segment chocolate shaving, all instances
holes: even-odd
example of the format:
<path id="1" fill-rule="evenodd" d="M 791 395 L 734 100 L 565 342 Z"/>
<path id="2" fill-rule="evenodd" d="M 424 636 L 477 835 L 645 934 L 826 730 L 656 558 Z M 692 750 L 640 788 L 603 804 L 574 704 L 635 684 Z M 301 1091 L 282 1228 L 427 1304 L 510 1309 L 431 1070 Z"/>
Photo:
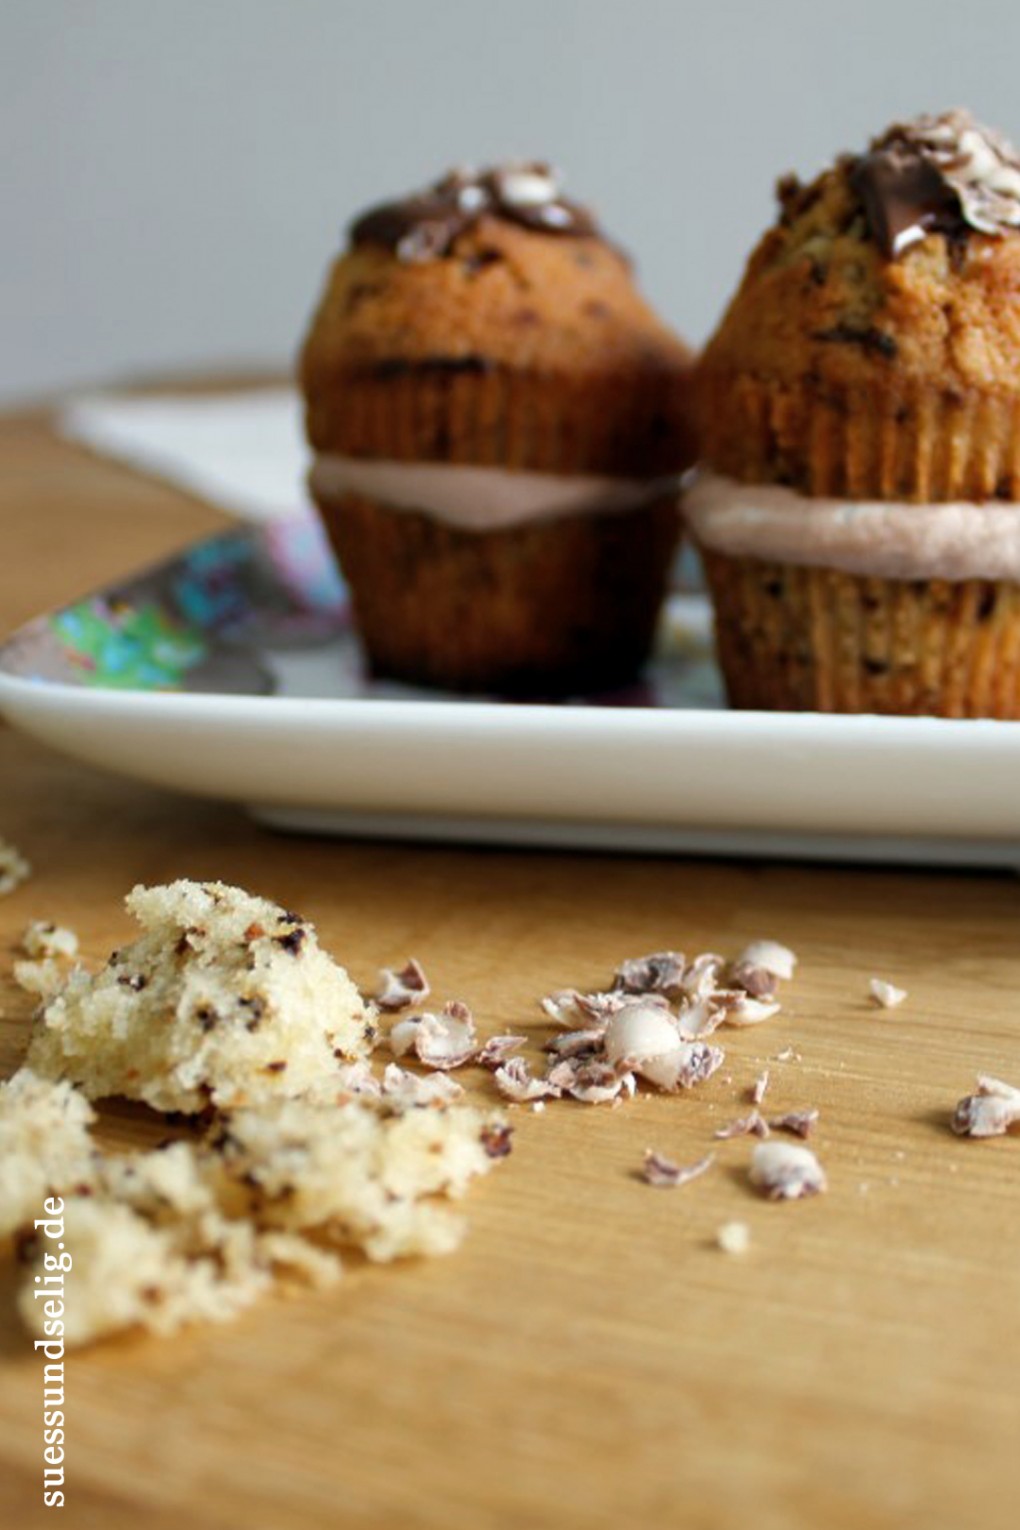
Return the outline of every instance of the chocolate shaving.
<path id="1" fill-rule="evenodd" d="M 659 1188 L 672 1188 L 686 1185 L 707 1171 L 714 1163 L 714 1154 L 709 1154 L 694 1163 L 682 1166 L 649 1148 L 645 1153 L 640 1176 L 647 1184 Z"/>
<path id="2" fill-rule="evenodd" d="M 742 1136 L 753 1135 L 763 1139 L 769 1137 L 769 1125 L 756 1108 L 746 1115 L 735 1119 L 726 1125 L 716 1130 L 713 1135 L 719 1140 L 728 1140 Z"/>
<path id="3" fill-rule="evenodd" d="M 379 1008 L 387 1012 L 396 1012 L 426 997 L 431 990 L 424 971 L 416 959 L 411 958 L 404 967 L 398 970 L 383 967 L 380 971 L 380 987 L 374 999 Z"/>
<path id="4" fill-rule="evenodd" d="M 976 1093 L 959 1100 L 950 1124 L 957 1135 L 981 1138 L 1007 1134 L 1020 1124 L 1020 1090 L 998 1079 L 988 1076 L 978 1076 Z"/>
<path id="5" fill-rule="evenodd" d="M 768 1125 L 772 1130 L 788 1132 L 801 1138 L 809 1137 L 819 1117 L 819 1109 L 811 1107 L 792 1111 L 768 1118 Z"/>
<path id="6" fill-rule="evenodd" d="M 602 238 L 592 213 L 562 196 L 556 172 L 539 162 L 499 165 L 479 171 L 455 169 L 425 191 L 368 210 L 355 221 L 349 232 L 353 247 L 372 245 L 390 250 L 402 262 L 417 264 L 452 255 L 458 240 L 484 217 L 493 217 L 536 232 L 562 236 Z"/>

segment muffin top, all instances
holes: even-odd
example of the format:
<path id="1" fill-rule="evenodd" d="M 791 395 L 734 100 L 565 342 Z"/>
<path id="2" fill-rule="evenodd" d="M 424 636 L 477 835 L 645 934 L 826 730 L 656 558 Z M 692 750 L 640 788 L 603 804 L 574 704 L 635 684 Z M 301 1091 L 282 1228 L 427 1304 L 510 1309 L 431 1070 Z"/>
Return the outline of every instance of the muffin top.
<path id="1" fill-rule="evenodd" d="M 807 185 L 790 174 L 778 183 L 779 218 L 753 252 L 741 285 L 703 358 L 704 372 L 740 374 L 781 382 L 887 389 L 929 383 L 946 392 L 1016 392 L 1020 376 L 1020 157 L 1007 141 L 961 109 L 893 125 L 873 140 L 864 153 L 844 155 Z"/>
<path id="2" fill-rule="evenodd" d="M 425 191 L 368 210 L 351 225 L 349 248 L 334 264 L 302 354 L 302 381 L 309 396 L 352 380 L 405 374 L 415 366 L 484 372 L 503 367 L 544 374 L 572 376 L 627 371 L 671 374 L 687 367 L 690 353 L 640 296 L 627 257 L 604 236 L 591 212 L 564 197 L 556 174 L 545 165 L 521 163 L 451 173 Z"/>

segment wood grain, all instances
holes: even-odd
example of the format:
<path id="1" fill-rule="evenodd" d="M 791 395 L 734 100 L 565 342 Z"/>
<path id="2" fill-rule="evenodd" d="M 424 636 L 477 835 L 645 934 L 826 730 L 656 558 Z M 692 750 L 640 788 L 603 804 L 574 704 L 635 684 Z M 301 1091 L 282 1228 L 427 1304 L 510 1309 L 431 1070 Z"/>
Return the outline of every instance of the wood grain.
<path id="1" fill-rule="evenodd" d="M 555 986 L 603 984 L 619 958 L 664 946 L 728 951 L 765 932 L 791 944 L 802 958 L 785 1013 L 757 1030 L 733 1034 L 723 1073 L 686 1098 L 643 1097 L 617 1110 L 553 1104 L 542 1114 L 517 1109 L 515 1155 L 471 1196 L 469 1239 L 452 1259 L 383 1269 L 353 1263 L 336 1293 L 266 1303 L 230 1327 L 197 1329 L 172 1342 L 127 1338 L 70 1358 L 68 1500 L 62 1522 L 77 1527 L 406 1526 L 464 1530 L 527 1526 L 864 1527 L 1013 1525 L 1020 1416 L 1020 1140 L 962 1143 L 948 1134 L 947 1114 L 980 1069 L 1020 1081 L 1020 886 L 1010 877 L 374 845 L 273 837 L 230 809 L 185 801 L 73 766 L 0 728 L 0 827 L 36 865 L 33 881 L 0 903 L 2 972 L 29 917 L 69 921 L 97 961 L 129 933 L 119 900 L 134 882 L 184 875 L 232 880 L 303 909 L 360 982 L 411 952 L 425 961 L 439 996 L 468 998 L 486 1032 L 524 1026 L 537 1044 L 544 1030 L 535 999 Z M 219 525 L 214 511 L 53 441 L 39 419 L 0 422 L 0 621 L 8 625 Z M 784 1207 L 758 1201 L 746 1186 L 747 1141 L 720 1143 L 716 1168 L 682 1191 L 651 1190 L 634 1177 L 647 1145 L 686 1161 L 700 1157 L 766 1060 L 772 1071 L 770 1106 L 819 1106 L 818 1149 L 831 1177 L 828 1196 Z M 0 1273 L 0 1517 L 17 1530 L 49 1521 L 41 1503 L 41 1366 L 12 1317 L 10 1259 Z M 15 1067 L 28 1034 L 28 1002 L 3 976 L 0 1065 Z M 154 1129 L 141 1112 L 124 1106 L 104 1116 L 113 1141 L 144 1141 Z M 716 1228 L 733 1217 L 749 1223 L 753 1247 L 740 1259 L 715 1248 Z M 902 1009 L 875 1011 L 865 997 L 873 973 L 910 990 Z M 487 1078 L 464 1075 L 473 1096 L 489 1098 Z M 791 1045 L 800 1061 L 773 1060 Z"/>

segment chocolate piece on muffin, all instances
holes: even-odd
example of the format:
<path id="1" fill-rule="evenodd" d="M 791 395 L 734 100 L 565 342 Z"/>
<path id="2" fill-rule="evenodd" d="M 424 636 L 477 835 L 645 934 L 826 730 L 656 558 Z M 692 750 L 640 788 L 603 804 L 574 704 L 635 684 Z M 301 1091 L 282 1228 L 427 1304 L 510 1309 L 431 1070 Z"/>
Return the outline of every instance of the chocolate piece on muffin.
<path id="1" fill-rule="evenodd" d="M 845 155 L 809 185 L 788 177 L 778 187 L 780 214 L 751 257 L 743 282 L 700 361 L 697 381 L 704 467 L 688 503 L 690 524 L 702 551 L 715 606 L 719 652 L 732 704 L 747 707 L 1000 717 L 1020 717 L 1020 304 L 1020 160 L 1009 144 L 961 110 L 892 126 L 859 155 Z"/>
<path id="2" fill-rule="evenodd" d="M 303 350 L 301 370 L 314 463 L 311 486 L 347 580 L 368 660 L 375 673 L 444 688 L 549 696 L 618 686 L 632 679 L 648 654 L 677 538 L 676 477 L 694 458 L 689 412 L 690 353 L 639 296 L 627 258 L 601 234 L 590 213 L 565 198 L 547 167 L 527 164 L 451 174 L 427 191 L 368 211 L 352 225 L 349 249 L 335 263 Z"/>

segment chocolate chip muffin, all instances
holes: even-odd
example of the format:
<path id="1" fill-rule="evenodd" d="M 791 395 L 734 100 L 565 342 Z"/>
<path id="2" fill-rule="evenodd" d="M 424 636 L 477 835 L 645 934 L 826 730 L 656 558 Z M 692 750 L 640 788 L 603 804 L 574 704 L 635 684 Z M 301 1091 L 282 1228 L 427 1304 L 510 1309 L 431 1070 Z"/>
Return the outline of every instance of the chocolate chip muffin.
<path id="1" fill-rule="evenodd" d="M 369 210 L 350 229 L 349 248 L 335 263 L 303 349 L 301 371 L 314 464 L 310 483 L 345 576 L 370 666 L 377 674 L 449 689 L 546 696 L 608 689 L 631 680 L 648 654 L 678 535 L 675 481 L 694 456 L 689 406 L 690 353 L 638 294 L 628 260 L 600 231 L 590 213 L 564 197 L 551 170 L 530 164 L 451 174 L 423 193 Z"/>
<path id="2" fill-rule="evenodd" d="M 702 551 L 715 608 L 719 655 L 734 706 L 998 717 L 1020 717 L 1020 166 L 1011 145 L 961 110 L 891 126 L 861 154 L 845 155 L 809 185 L 789 176 L 778 185 L 779 217 L 752 255 L 742 283 L 700 363 L 697 378 L 704 467 L 688 502 L 689 522 Z"/>

